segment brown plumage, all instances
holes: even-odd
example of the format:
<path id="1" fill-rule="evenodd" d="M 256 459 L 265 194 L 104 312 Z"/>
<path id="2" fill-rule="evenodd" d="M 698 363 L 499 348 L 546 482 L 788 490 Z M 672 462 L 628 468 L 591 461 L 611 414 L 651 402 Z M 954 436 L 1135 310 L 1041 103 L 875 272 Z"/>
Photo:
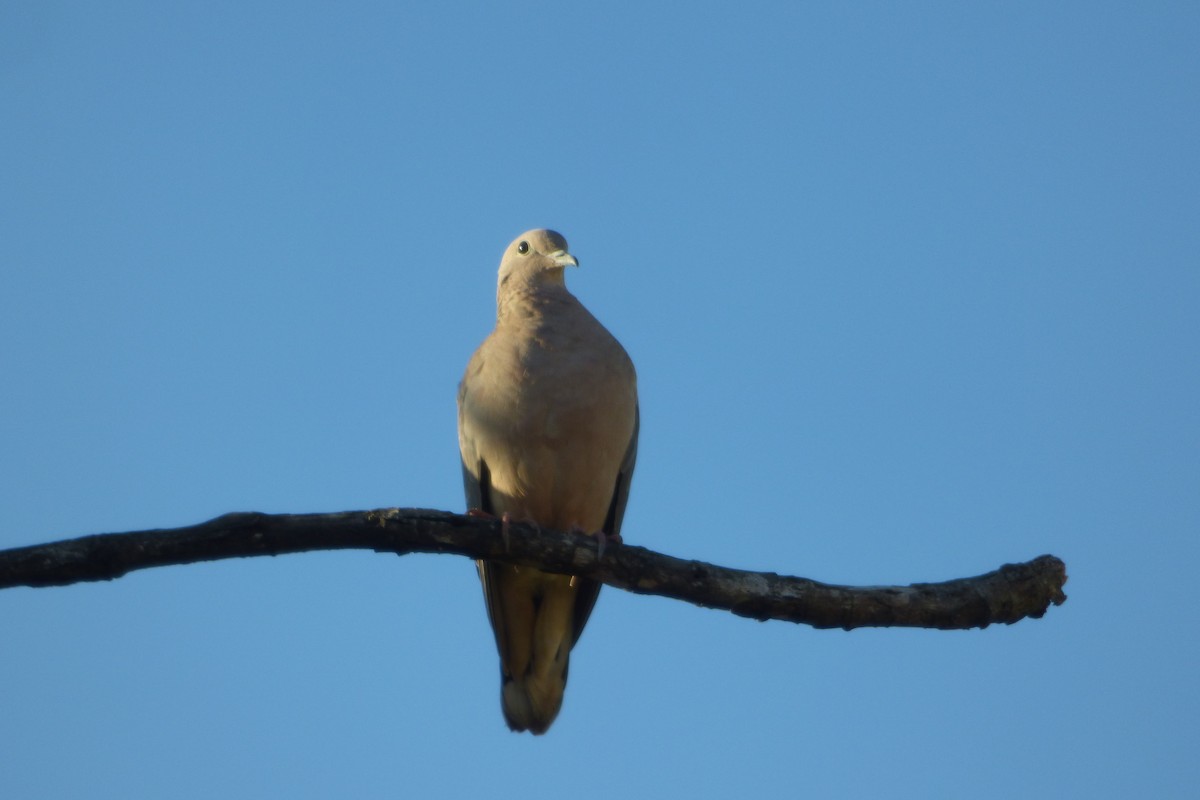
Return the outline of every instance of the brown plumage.
<path id="1" fill-rule="evenodd" d="M 619 535 L 636 457 L 638 426 L 636 379 L 632 363 L 620 344 L 566 289 L 563 274 L 566 266 L 579 266 L 562 236 L 550 230 L 532 230 L 510 243 L 499 269 L 496 328 L 471 357 L 458 391 L 458 429 L 468 507 L 553 529 Z M 512 730 L 544 733 L 560 711 L 570 654 L 590 614 L 600 587 L 597 582 L 482 560 L 478 565 L 501 662 L 501 700 L 506 721 Z"/>

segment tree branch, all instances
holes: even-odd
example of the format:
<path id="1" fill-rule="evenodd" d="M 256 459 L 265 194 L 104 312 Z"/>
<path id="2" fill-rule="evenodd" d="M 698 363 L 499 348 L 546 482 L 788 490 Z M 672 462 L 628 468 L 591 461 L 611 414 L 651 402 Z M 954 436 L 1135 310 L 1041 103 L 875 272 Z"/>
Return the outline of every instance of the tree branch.
<path id="1" fill-rule="evenodd" d="M 777 619 L 827 628 L 889 627 L 893 626 L 962 629 L 1042 617 L 1050 606 L 1064 603 L 1065 563 L 1047 554 L 1026 563 L 1005 565 L 985 575 L 932 584 L 861 587 L 830 585 L 803 578 L 740 570 L 671 557 L 632 545 L 610 545 L 598 560 L 597 540 L 591 536 L 539 530 L 530 524 L 512 522 L 507 543 L 500 534 L 500 521 L 421 509 L 383 509 L 375 511 L 288 515 L 233 513 L 191 527 L 98 535 L 0 551 L 0 589 L 18 586 L 42 587 L 118 578 L 132 570 L 229 558 L 341 549 L 365 549 L 393 553 L 448 553 L 511 563 L 557 573 L 583 575 L 631 592 L 666 596 L 760 620 Z"/>

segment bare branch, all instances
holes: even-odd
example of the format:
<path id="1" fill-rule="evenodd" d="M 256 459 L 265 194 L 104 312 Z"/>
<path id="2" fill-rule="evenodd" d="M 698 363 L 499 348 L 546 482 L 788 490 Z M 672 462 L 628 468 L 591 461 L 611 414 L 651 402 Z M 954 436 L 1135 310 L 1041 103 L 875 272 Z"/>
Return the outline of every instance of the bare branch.
<path id="1" fill-rule="evenodd" d="M 963 629 L 1041 617 L 1051 605 L 1064 603 L 1065 563 L 1048 554 L 1025 563 L 1005 565 L 985 575 L 940 583 L 899 586 L 852 587 L 824 584 L 809 579 L 733 569 L 663 555 L 634 545 L 608 545 L 599 561 L 595 537 L 538 530 L 529 524 L 511 523 L 507 550 L 498 521 L 423 509 L 383 509 L 375 511 L 288 515 L 232 513 L 192 527 L 94 535 L 0 552 L 0 589 L 18 586 L 42 587 L 118 578 L 132 570 L 229 558 L 341 549 L 365 549 L 391 553 L 446 553 L 513 563 L 558 573 L 584 575 L 631 592 L 666 596 L 760 620 L 777 619 L 826 628 L 888 627 L 892 626 Z"/>

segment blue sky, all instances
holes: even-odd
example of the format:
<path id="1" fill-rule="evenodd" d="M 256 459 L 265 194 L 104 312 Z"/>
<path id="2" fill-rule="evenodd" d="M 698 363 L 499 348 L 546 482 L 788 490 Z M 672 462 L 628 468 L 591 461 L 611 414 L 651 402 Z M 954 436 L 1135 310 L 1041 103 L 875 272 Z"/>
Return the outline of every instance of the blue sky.
<path id="1" fill-rule="evenodd" d="M 640 4 L 207 4 L 10 2 L 0 14 L 0 547 L 100 532 L 189 525 L 231 510 L 328 511 L 397 505 L 462 509 L 453 394 L 467 358 L 493 325 L 495 271 L 505 244 L 531 226 L 561 230 L 582 262 L 569 285 L 624 343 L 639 369 L 643 435 L 624 537 L 670 554 L 857 585 L 960 578 L 1050 551 L 1068 562 L 1070 601 L 1041 620 L 980 631 L 816 631 L 606 590 L 575 654 L 563 713 L 545 738 L 509 734 L 499 711 L 496 656 L 473 566 L 461 558 L 328 553 L 149 570 L 108 584 L 0 592 L 0 794 L 14 798 L 519 796 L 523 795 L 717 797 L 770 792 L 818 797 L 1187 797 L 1196 787 L 1200 656 L 1192 588 L 1200 555 L 1200 110 L 1200 11 L 1194 3 L 694 4 L 685 12 Z"/>

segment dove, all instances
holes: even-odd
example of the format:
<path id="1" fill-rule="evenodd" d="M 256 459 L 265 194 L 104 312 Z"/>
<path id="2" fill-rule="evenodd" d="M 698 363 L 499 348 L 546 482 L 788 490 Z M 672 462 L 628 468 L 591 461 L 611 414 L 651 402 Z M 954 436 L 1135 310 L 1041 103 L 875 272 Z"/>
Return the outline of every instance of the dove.
<path id="1" fill-rule="evenodd" d="M 561 234 L 540 228 L 523 233 L 506 248 L 498 269 L 496 328 L 471 356 L 458 390 L 458 435 L 468 510 L 502 517 L 506 534 L 509 520 L 532 522 L 541 528 L 596 534 L 604 542 L 619 539 L 637 454 L 639 415 L 635 368 L 623 347 L 565 287 L 565 269 L 579 265 Z M 500 659 L 502 713 L 511 730 L 543 734 L 561 709 L 571 653 L 594 607 L 601 584 L 585 577 L 551 574 L 532 568 L 481 560 L 477 565 Z"/>

